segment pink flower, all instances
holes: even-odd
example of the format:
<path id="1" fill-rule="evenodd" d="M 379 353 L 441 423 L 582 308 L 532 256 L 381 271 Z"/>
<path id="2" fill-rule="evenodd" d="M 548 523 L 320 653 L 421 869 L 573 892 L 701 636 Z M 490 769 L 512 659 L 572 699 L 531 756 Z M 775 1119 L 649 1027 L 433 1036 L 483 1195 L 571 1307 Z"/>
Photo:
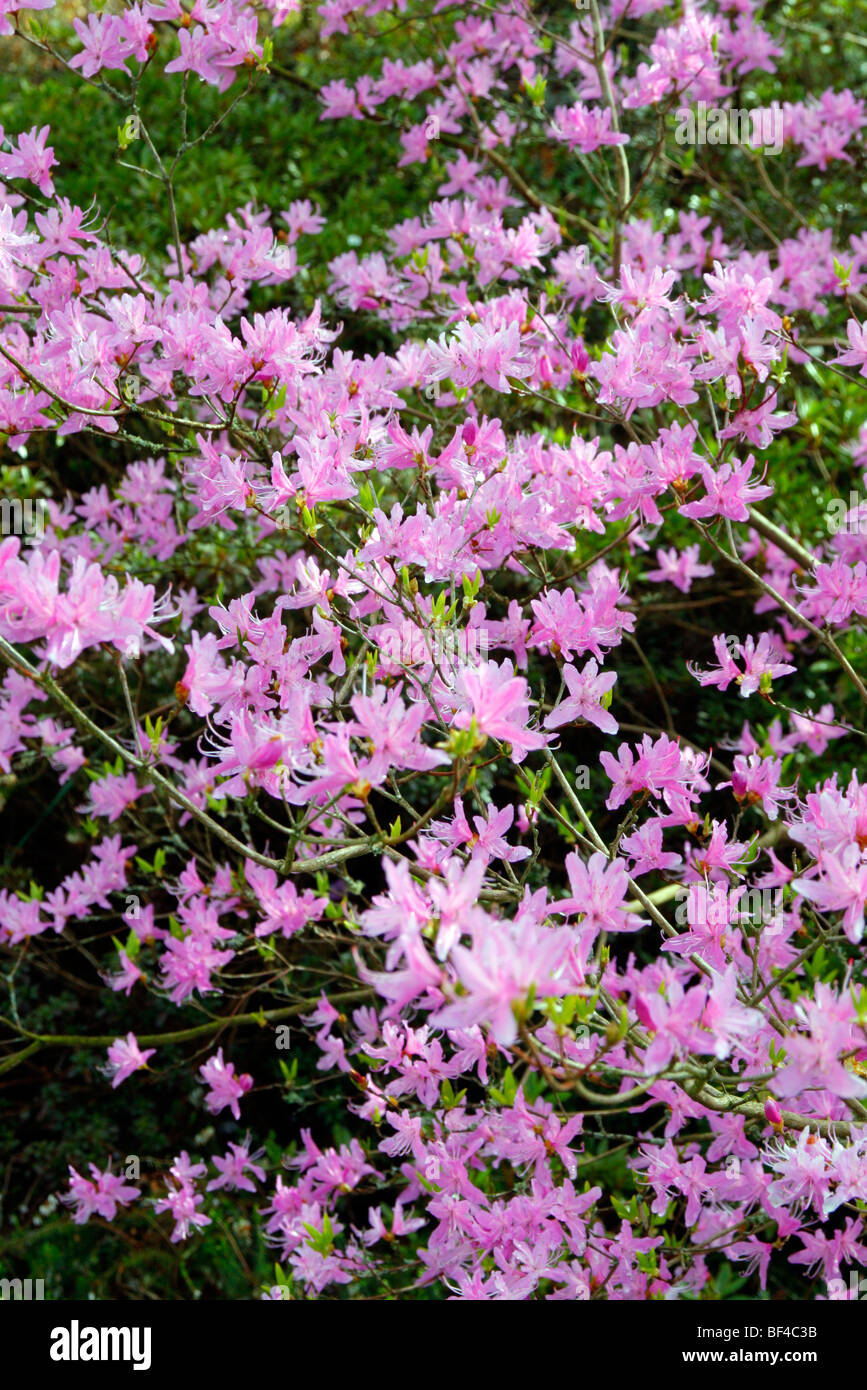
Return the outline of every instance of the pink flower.
<path id="1" fill-rule="evenodd" d="M 555 110 L 551 132 L 557 140 L 565 143 L 570 151 L 577 148 L 585 155 L 601 147 L 628 143 L 629 136 L 612 130 L 612 111 L 607 107 L 588 108 L 583 102 L 577 102 L 572 107 L 558 106 Z"/>
<path id="2" fill-rule="evenodd" d="M 647 924 L 624 906 L 629 880 L 625 868 L 619 860 L 609 862 L 606 855 L 599 851 L 591 855 L 586 864 L 574 851 L 566 856 L 565 864 L 573 896 L 559 901 L 552 908 L 559 914 L 582 914 L 580 929 L 596 933 L 600 931 L 635 931 Z"/>
<path id="3" fill-rule="evenodd" d="M 792 886 L 822 912 L 843 912 L 841 924 L 848 940 L 854 944 L 860 942 L 864 932 L 867 897 L 867 861 L 858 845 L 852 843 L 837 853 L 825 853 L 816 867 L 815 876 L 801 877 L 792 880 Z"/>
<path id="4" fill-rule="evenodd" d="M 604 672 L 600 674 L 596 660 L 591 658 L 580 673 L 572 664 L 566 664 L 561 672 L 570 694 L 545 717 L 544 728 L 554 728 L 581 720 L 591 723 L 605 733 L 617 733 L 618 724 L 602 703 L 604 696 L 614 687 L 617 677 L 615 672 Z"/>
<path id="5" fill-rule="evenodd" d="M 694 579 L 710 576 L 713 572 L 712 565 L 699 563 L 700 547 L 696 544 L 687 547 L 680 551 L 675 548 L 657 549 L 658 568 L 648 571 L 645 577 L 656 582 L 670 582 L 683 593 L 689 592 Z"/>
<path id="6" fill-rule="evenodd" d="M 767 691 L 773 678 L 795 672 L 796 667 L 778 658 L 782 655 L 779 642 L 770 634 L 766 632 L 760 635 L 757 643 L 750 634 L 740 646 L 739 651 L 744 661 L 744 673 L 738 679 L 741 691 L 741 695 L 745 697 L 760 690 Z"/>
<path id="7" fill-rule="evenodd" d="M 265 1151 L 261 1149 L 251 1156 L 249 1150 L 249 1133 L 242 1144 L 229 1143 L 229 1151 L 225 1157 L 214 1156 L 213 1161 L 219 1172 L 219 1176 L 207 1183 L 207 1190 L 214 1190 L 225 1187 L 233 1191 L 244 1191 L 255 1192 L 255 1185 L 246 1174 L 246 1169 L 261 1182 L 265 1180 L 265 1170 L 253 1161 Z"/>
<path id="8" fill-rule="evenodd" d="M 468 729 L 472 723 L 480 736 L 494 738 L 511 745 L 514 760 L 520 763 L 529 751 L 543 747 L 548 741 L 545 736 L 527 728 L 530 701 L 526 678 L 515 676 L 513 664 L 506 659 L 500 665 L 493 661 L 462 669 L 457 678 L 455 693 L 462 702 L 453 722 L 458 729 Z"/>
<path id="9" fill-rule="evenodd" d="M 167 1183 L 167 1195 L 154 1203 L 154 1210 L 158 1213 L 170 1211 L 176 1223 L 171 1238 L 172 1243 L 187 1239 L 193 1228 L 201 1228 L 210 1224 L 212 1219 L 198 1209 L 204 1199 L 202 1194 L 198 1193 L 186 1182 L 178 1186 L 172 1183 Z"/>
<path id="10" fill-rule="evenodd" d="M 233 1063 L 224 1061 L 221 1047 L 216 1054 L 199 1068 L 199 1073 L 210 1089 L 205 1098 L 206 1106 L 212 1114 L 216 1114 L 228 1106 L 235 1120 L 240 1118 L 239 1099 L 253 1087 L 253 1078 L 247 1074 L 236 1076 Z"/>
<path id="11" fill-rule="evenodd" d="M 531 644 L 559 651 L 569 662 L 574 654 L 582 655 L 588 651 L 601 663 L 604 648 L 618 646 L 625 632 L 631 632 L 635 625 L 635 615 L 619 607 L 626 599 L 625 586 L 620 584 L 619 571 L 608 569 L 601 560 L 588 572 L 588 585 L 579 599 L 571 588 L 551 591 L 530 603 L 537 621 L 533 625 Z"/>
<path id="12" fill-rule="evenodd" d="M 797 793 L 794 786 L 780 786 L 783 766 L 781 759 L 772 757 L 763 758 L 756 753 L 747 757 L 736 755 L 731 782 L 716 784 L 720 788 L 730 785 L 734 796 L 750 805 L 760 804 L 770 820 L 777 820 L 780 805 L 793 800 Z"/>
<path id="13" fill-rule="evenodd" d="M 119 775 L 110 774 L 92 783 L 90 789 L 90 804 L 78 808 L 95 816 L 105 817 L 110 821 L 115 821 L 140 797 L 153 790 L 152 786 L 138 786 L 134 772 Z"/>
<path id="14" fill-rule="evenodd" d="M 164 72 L 194 72 L 210 85 L 222 86 L 223 80 L 221 73 L 213 64 L 215 59 L 223 53 L 223 47 L 219 40 L 206 32 L 205 28 L 199 23 L 190 28 L 178 28 L 177 32 L 180 45 L 180 55 L 165 65 Z"/>
<path id="15" fill-rule="evenodd" d="M 425 1225 L 425 1219 L 405 1216 L 403 1207 L 399 1204 L 395 1206 L 390 1230 L 386 1225 L 380 1206 L 372 1207 L 368 1212 L 369 1229 L 362 1233 L 361 1238 L 364 1245 L 369 1247 L 381 1240 L 391 1241 L 402 1235 L 411 1234 Z"/>
<path id="16" fill-rule="evenodd" d="M 616 758 L 606 750 L 600 754 L 600 762 L 612 783 L 612 790 L 605 804 L 610 809 L 616 809 L 638 792 L 645 791 L 657 796 L 664 795 L 669 801 L 695 780 L 695 771 L 677 742 L 662 733 L 655 742 L 647 735 L 643 736 L 636 758 L 628 743 L 619 744 Z"/>
<path id="17" fill-rule="evenodd" d="M 52 147 L 45 144 L 51 129 L 46 125 L 37 132 L 36 127 L 18 137 L 17 146 L 8 154 L 0 154 L 0 173 L 6 178 L 21 178 L 35 184 L 46 197 L 54 194 L 54 186 L 50 171 L 58 163 Z"/>
<path id="18" fill-rule="evenodd" d="M 191 932 L 181 940 L 173 936 L 166 938 L 164 951 L 160 963 L 163 974 L 159 985 L 169 991 L 169 997 L 178 1005 L 195 992 L 207 993 L 217 988 L 212 979 L 212 973 L 233 960 L 234 952 L 230 950 L 218 950 L 211 941 L 201 934 Z"/>
<path id="19" fill-rule="evenodd" d="M 774 282 L 770 275 L 757 280 L 752 274 L 735 265 L 725 268 L 718 260 L 714 262 L 713 272 L 705 274 L 704 279 L 711 292 L 707 297 L 700 312 L 707 314 L 715 313 L 724 329 L 737 331 L 744 320 L 749 318 L 755 325 L 763 325 L 773 331 L 779 330 L 782 322 L 780 315 L 768 307 L 768 301 L 774 292 Z"/>
<path id="20" fill-rule="evenodd" d="M 762 483 L 749 481 L 756 461 L 751 453 L 743 463 L 724 463 L 716 470 L 708 463 L 702 463 L 701 472 L 707 495 L 698 501 L 683 505 L 679 508 L 680 514 L 694 519 L 719 516 L 742 522 L 749 519 L 749 508 L 753 503 L 773 495 L 773 487 Z"/>
<path id="21" fill-rule="evenodd" d="M 487 1023 L 494 1041 L 505 1047 L 515 1041 L 518 1031 L 515 1008 L 525 1002 L 532 986 L 536 998 L 567 993 L 570 987 L 568 979 L 561 978 L 564 959 L 569 943 L 569 935 L 566 931 L 536 926 L 530 921 L 519 923 L 494 922 L 482 917 L 474 928 L 472 948 L 453 946 L 449 958 L 466 993 L 453 1002 L 448 1004 L 432 1017 L 432 1022 L 448 1029 L 465 1028 L 477 1023 Z"/>
<path id="22" fill-rule="evenodd" d="M 26 10 L 41 10 L 53 8 L 57 0 L 0 0 L 0 36 L 11 36 L 14 31 L 7 16 Z"/>
<path id="23" fill-rule="evenodd" d="M 867 377 L 867 328 L 852 317 L 847 323 L 847 336 L 850 346 L 837 357 L 830 360 L 834 364 L 859 366 L 861 376 Z"/>
<path id="24" fill-rule="evenodd" d="M 690 1052 L 699 1054 L 713 1052 L 714 1044 L 710 1034 L 701 1029 L 700 1024 L 707 1000 L 707 994 L 704 988 L 696 986 L 686 992 L 677 979 L 667 983 L 665 995 L 657 992 L 637 995 L 635 1002 L 636 1010 L 642 1023 L 654 1036 L 644 1058 L 644 1070 L 648 1076 L 664 1070 L 674 1058 Z"/>
<path id="25" fill-rule="evenodd" d="M 141 1050 L 134 1033 L 129 1031 L 125 1039 L 117 1037 L 108 1049 L 108 1059 L 109 1063 L 108 1074 L 112 1076 L 112 1088 L 116 1088 L 135 1071 L 147 1067 L 147 1059 L 155 1053 L 155 1049 Z"/>
<path id="26" fill-rule="evenodd" d="M 677 853 L 663 849 L 663 826 L 657 818 L 651 818 L 629 835 L 622 838 L 620 842 L 620 849 L 633 858 L 632 876 L 637 877 L 654 869 L 661 870 L 676 870 L 682 862 L 682 857 Z"/>
<path id="27" fill-rule="evenodd" d="M 73 19 L 73 27 L 84 48 L 70 60 L 70 68 L 80 68 L 83 77 L 91 78 L 104 69 L 128 71 L 126 64 L 131 56 L 123 27 L 117 16 L 108 13 L 98 14 L 91 12 L 86 16 L 86 20 Z"/>
<path id="28" fill-rule="evenodd" d="M 73 1220 L 77 1224 L 85 1224 L 94 1213 L 109 1221 L 114 1219 L 118 1206 L 125 1206 L 140 1195 L 140 1190 L 124 1182 L 122 1177 L 113 1174 L 108 1170 L 100 1171 L 92 1162 L 89 1166 L 93 1181 L 84 1178 L 70 1165 L 69 1192 L 60 1198 L 65 1204 L 74 1206 Z"/>
<path id="29" fill-rule="evenodd" d="M 688 661 L 687 668 L 701 685 L 714 685 L 724 691 L 733 680 L 738 685 L 743 699 L 754 693 L 771 694 L 773 678 L 794 672 L 796 667 L 779 659 L 784 654 L 775 635 L 765 632 L 757 640 L 749 634 L 742 644 L 738 639 L 719 634 L 713 637 L 713 644 L 718 662 L 718 667 L 702 671 Z M 735 657 L 741 657 L 744 662 L 743 672 L 736 664 Z"/>
<path id="30" fill-rule="evenodd" d="M 113 991 L 123 990 L 128 997 L 135 983 L 145 980 L 145 975 L 122 948 L 119 952 L 119 957 L 122 969 L 118 975 L 103 977 Z"/>
<path id="31" fill-rule="evenodd" d="M 494 390 L 509 394 L 510 388 L 508 378 L 524 378 L 530 374 L 531 364 L 527 351 L 522 344 L 519 326 L 514 323 L 499 329 L 491 329 L 483 325 L 463 321 L 455 326 L 453 337 L 441 336 L 438 343 L 428 340 L 427 346 L 429 362 L 428 381 L 432 383 L 449 377 L 457 388 L 469 388 L 482 381 Z"/>
<path id="32" fill-rule="evenodd" d="M 806 591 L 808 597 L 818 608 L 825 621 L 830 624 L 839 625 L 845 623 L 854 611 L 861 617 L 867 616 L 867 565 L 860 559 L 853 565 L 847 564 L 839 557 L 828 563 L 820 563 L 815 566 L 813 576 L 816 582 L 815 589 Z"/>
<path id="33" fill-rule="evenodd" d="M 845 1066 L 840 1058 L 855 1051 L 864 1053 L 863 1032 L 858 1025 L 852 1000 L 847 993 L 836 994 L 831 986 L 820 981 L 815 984 L 813 997 L 801 997 L 795 1008 L 796 1019 L 805 1031 L 787 1033 L 785 1047 L 786 1063 L 768 1083 L 775 1095 L 783 1099 L 798 1095 L 807 1088 L 824 1089 L 844 1099 L 867 1096 L 867 1081 Z"/>

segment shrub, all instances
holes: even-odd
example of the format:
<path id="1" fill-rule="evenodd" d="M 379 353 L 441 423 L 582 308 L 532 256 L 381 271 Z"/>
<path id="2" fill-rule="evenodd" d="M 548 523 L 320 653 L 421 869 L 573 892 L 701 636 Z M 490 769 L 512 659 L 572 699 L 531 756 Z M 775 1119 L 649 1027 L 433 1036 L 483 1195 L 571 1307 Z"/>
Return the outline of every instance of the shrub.
<path id="1" fill-rule="evenodd" d="M 867 893 L 867 796 L 861 784 L 867 587 L 865 288 L 863 46 L 846 3 L 818 22 L 806 5 L 698 4 L 679 12 L 651 0 L 529 8 L 340 0 L 310 12 L 280 1 L 166 2 L 57 13 L 39 5 L 6 14 L 0 111 L 0 523 L 0 752 L 5 840 L 0 1071 L 11 1104 L 0 1130 L 8 1158 L 3 1273 L 43 1272 L 62 1297 L 660 1299 L 847 1297 L 846 1269 L 865 1261 L 867 1009 L 861 948 Z"/>

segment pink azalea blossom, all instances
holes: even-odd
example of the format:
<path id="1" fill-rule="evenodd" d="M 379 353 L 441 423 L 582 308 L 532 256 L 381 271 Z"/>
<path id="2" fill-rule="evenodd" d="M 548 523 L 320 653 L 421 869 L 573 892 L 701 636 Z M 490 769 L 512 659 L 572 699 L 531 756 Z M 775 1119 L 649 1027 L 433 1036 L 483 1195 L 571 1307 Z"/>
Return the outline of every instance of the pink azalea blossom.
<path id="1" fill-rule="evenodd" d="M 116 1088 L 136 1070 L 147 1067 L 147 1059 L 156 1052 L 153 1048 L 142 1051 L 133 1032 L 129 1032 L 125 1039 L 117 1037 L 108 1049 L 109 1073 L 112 1077 L 112 1087 Z"/>

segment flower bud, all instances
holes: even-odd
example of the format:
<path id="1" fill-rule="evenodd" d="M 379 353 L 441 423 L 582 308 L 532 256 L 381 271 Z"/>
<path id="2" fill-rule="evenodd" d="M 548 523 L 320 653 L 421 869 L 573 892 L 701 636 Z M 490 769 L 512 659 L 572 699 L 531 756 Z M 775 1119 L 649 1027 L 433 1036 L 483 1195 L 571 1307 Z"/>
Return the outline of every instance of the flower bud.
<path id="1" fill-rule="evenodd" d="M 571 345 L 570 355 L 573 368 L 577 374 L 582 375 L 585 373 L 589 365 L 589 356 L 582 342 L 576 341 Z"/>
<path id="2" fill-rule="evenodd" d="M 782 1113 L 778 1104 L 773 1098 L 768 1098 L 765 1102 L 764 1109 L 765 1117 L 774 1128 L 782 1130 L 783 1126 Z"/>

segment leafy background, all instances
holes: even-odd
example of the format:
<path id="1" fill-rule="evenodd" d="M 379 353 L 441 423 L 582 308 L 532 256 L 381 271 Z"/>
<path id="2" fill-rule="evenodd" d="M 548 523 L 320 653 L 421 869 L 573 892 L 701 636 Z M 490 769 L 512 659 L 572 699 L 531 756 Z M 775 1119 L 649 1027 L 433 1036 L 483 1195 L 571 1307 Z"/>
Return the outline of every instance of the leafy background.
<path id="1" fill-rule="evenodd" d="M 165 1226 L 141 1202 L 110 1225 L 97 1219 L 77 1229 L 49 1194 L 62 1186 L 67 1165 L 94 1155 L 140 1156 L 143 1191 L 161 1194 L 159 1175 L 190 1137 L 190 1104 L 202 1115 L 196 1152 L 218 1151 L 245 1129 L 204 1111 L 186 1048 L 165 1048 L 159 1081 L 144 1074 L 113 1094 L 101 1072 L 105 1050 L 45 1052 L 0 1081 L 0 1276 L 43 1278 L 51 1298 L 244 1298 L 273 1282 L 274 1256 L 265 1244 L 253 1204 L 224 1198 L 220 1219 L 191 1242 L 172 1247 Z M 318 294 L 332 322 L 343 316 L 327 297 L 327 262 L 348 248 L 378 250 L 393 222 L 420 213 L 435 194 L 449 150 L 434 151 L 429 166 L 394 167 L 401 110 L 380 122 L 321 122 L 314 89 L 338 75 L 353 78 L 376 67 L 399 44 L 408 61 L 437 52 L 437 21 L 413 5 L 400 36 L 394 16 L 356 23 L 349 38 L 320 42 L 312 9 L 306 6 L 277 33 L 273 72 L 186 161 L 177 188 L 181 239 L 195 237 L 247 202 L 280 210 L 296 198 L 311 198 L 328 218 L 324 234 L 305 243 L 305 269 L 280 299 L 304 313 Z M 159 267 L 171 237 L 168 212 L 148 181 L 119 166 L 117 107 L 50 58 L 6 39 L 0 42 L 0 126 L 13 133 L 49 123 L 60 168 L 54 171 L 59 192 L 102 218 L 115 244 L 135 248 Z M 738 735 L 740 719 L 766 725 L 772 713 L 756 698 L 741 702 L 696 688 L 683 661 L 708 657 L 712 633 L 752 631 L 751 601 L 734 572 L 719 571 L 682 597 L 668 587 L 637 591 L 643 660 L 623 649 L 617 691 L 619 718 L 659 722 L 667 710 L 678 732 L 704 746 Z M 730 244 L 769 245 L 744 205 L 779 237 L 793 235 L 795 218 L 834 229 L 836 245 L 864 229 L 865 156 L 821 172 L 797 168 L 788 153 L 773 163 L 778 198 L 759 185 L 742 149 L 686 150 L 668 140 L 666 177 L 648 180 L 634 213 L 667 228 L 684 207 L 723 223 Z M 800 424 L 773 443 L 774 506 L 787 528 L 806 545 L 823 537 L 826 505 L 861 485 L 850 447 L 867 415 L 864 390 L 817 366 L 807 369 L 796 392 Z M 76 808 L 84 788 L 79 777 L 59 792 L 54 775 L 36 761 L 0 782 L 1 881 L 26 891 L 31 879 L 49 886 L 81 863 L 91 832 Z M 867 59 L 860 0 L 840 0 L 831 7 L 771 1 L 762 21 L 786 40 L 786 66 L 737 92 L 735 104 L 756 105 L 844 85 L 864 95 Z M 243 1064 L 258 1080 L 244 1116 L 275 1168 L 305 1127 L 335 1143 L 351 1137 L 345 1108 L 314 1068 L 318 1055 L 298 1026 L 289 1051 L 275 1054 L 273 1034 L 244 1034 Z M 199 1023 L 202 1014 L 116 996 L 71 970 L 60 943 L 53 953 L 15 956 L 14 987 L 21 1016 L 49 1032 L 147 1032 Z M 117 481 L 131 457 L 122 445 L 81 435 L 63 444 L 47 439 L 30 444 L 27 463 L 0 452 L 0 493 L 36 486 L 62 493 Z M 544 198 L 578 212 L 596 196 L 579 162 L 558 182 L 541 132 L 509 155 Z M 832 699 L 841 719 L 856 713 L 829 663 L 817 658 L 786 685 L 786 701 L 800 709 Z M 615 1188 L 616 1216 L 630 1215 L 639 1198 L 625 1160 L 635 1123 L 627 1116 L 623 1145 L 582 1172 Z M 153 75 L 144 85 L 142 108 L 168 149 L 176 138 L 178 84 Z M 244 557 L 237 547 L 194 551 L 206 589 L 232 584 Z M 391 347 L 389 331 L 365 314 L 355 314 L 338 344 L 361 354 Z M 227 101 L 194 79 L 186 91 L 191 130 L 205 129 Z M 710 1297 L 757 1297 L 756 1284 L 717 1258 Z M 847 738 L 809 765 L 811 780 L 857 761 L 860 747 Z M 598 748 L 585 731 L 564 737 L 564 767 L 594 762 Z M 66 42 L 71 18 L 86 9 L 64 3 L 41 21 L 46 36 Z M 588 794 L 589 807 L 603 836 L 616 826 L 596 778 Z M 803 1283 L 784 1264 L 773 1276 L 769 1297 L 803 1296 Z M 506 426 L 527 428 L 527 406 L 505 397 L 496 403 Z M 572 424 L 544 406 L 532 423 L 567 435 Z M 560 1 L 549 6 L 549 27 L 565 32 L 574 10 Z M 561 865 L 566 846 L 550 831 L 541 864 Z M 866 665 L 864 637 L 850 636 L 846 653 L 861 670 Z M 630 126 L 636 150 L 653 147 L 657 130 Z M 118 918 L 92 924 L 94 942 L 123 928 Z M 138 851 L 151 871 L 158 846 L 147 831 Z M 367 1198 L 362 1190 L 351 1199 L 351 1220 L 363 1225 Z M 367 895 L 378 886 L 377 867 L 357 868 Z M 692 539 L 675 521 L 666 531 L 666 545 Z M 112 706 L 115 692 L 90 687 L 86 698 Z M 498 1076 L 496 1085 L 507 1102 L 515 1078 Z M 230 1057 L 234 1039 L 230 1025 L 219 1039 Z M 811 967 L 818 976 L 831 966 L 818 955 Z M 339 913 L 340 883 L 327 885 Z M 569 94 L 549 91 L 549 108 Z M 352 1287 L 337 1297 L 373 1292 Z"/>

